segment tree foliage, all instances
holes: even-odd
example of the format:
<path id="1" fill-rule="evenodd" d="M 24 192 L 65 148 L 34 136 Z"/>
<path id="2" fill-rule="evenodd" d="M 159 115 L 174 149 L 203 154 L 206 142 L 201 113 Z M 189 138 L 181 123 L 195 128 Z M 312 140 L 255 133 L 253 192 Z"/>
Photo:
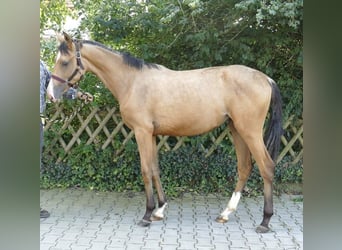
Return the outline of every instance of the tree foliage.
<path id="1" fill-rule="evenodd" d="M 72 10 L 67 7 L 66 2 L 65 0 L 41 0 L 40 3 L 40 34 L 42 35 L 43 32 L 47 30 L 52 29 L 58 31 L 62 28 L 65 23 L 66 17 L 67 16 L 74 16 L 74 14 Z"/>
<path id="2" fill-rule="evenodd" d="M 76 10 L 67 6 L 67 0 L 41 0 L 40 3 L 40 53 L 41 59 L 43 59 L 48 65 L 52 65 L 54 61 L 54 57 L 50 55 L 55 54 L 56 44 L 56 38 L 47 38 L 48 34 L 52 32 L 52 33 L 62 31 L 62 29 L 66 23 L 67 16 L 76 17 Z"/>

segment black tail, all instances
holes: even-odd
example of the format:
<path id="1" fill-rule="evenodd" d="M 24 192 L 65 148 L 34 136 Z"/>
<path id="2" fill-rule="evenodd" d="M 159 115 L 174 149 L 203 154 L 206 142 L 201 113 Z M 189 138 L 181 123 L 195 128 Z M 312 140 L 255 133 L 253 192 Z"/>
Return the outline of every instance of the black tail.
<path id="1" fill-rule="evenodd" d="M 264 140 L 265 144 L 270 155 L 274 162 L 276 163 L 277 158 L 279 153 L 280 145 L 280 140 L 283 133 L 282 124 L 282 100 L 279 89 L 277 85 L 274 81 L 270 79 L 270 84 L 272 88 L 272 92 L 270 108 L 270 115 L 267 128 L 265 133 Z"/>

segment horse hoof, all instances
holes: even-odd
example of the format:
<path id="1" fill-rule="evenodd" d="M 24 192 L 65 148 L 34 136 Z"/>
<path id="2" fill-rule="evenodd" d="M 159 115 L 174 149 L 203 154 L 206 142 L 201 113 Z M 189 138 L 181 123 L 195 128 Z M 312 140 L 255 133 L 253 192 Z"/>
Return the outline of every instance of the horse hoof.
<path id="1" fill-rule="evenodd" d="M 259 233 L 266 233 L 270 231 L 271 230 L 267 227 L 260 225 L 256 228 L 256 232 Z"/>
<path id="2" fill-rule="evenodd" d="M 142 219 L 143 220 L 139 221 L 138 225 L 142 227 L 146 227 L 150 226 L 151 222 L 151 221 L 146 220 Z"/>
<path id="3" fill-rule="evenodd" d="M 153 221 L 160 221 L 164 219 L 163 217 L 155 216 L 157 215 L 152 215 L 150 219 Z"/>
<path id="4" fill-rule="evenodd" d="M 218 216 L 215 220 L 216 222 L 221 223 L 226 223 L 228 220 L 228 218 L 224 218 L 224 217 L 220 215 L 221 216 Z"/>

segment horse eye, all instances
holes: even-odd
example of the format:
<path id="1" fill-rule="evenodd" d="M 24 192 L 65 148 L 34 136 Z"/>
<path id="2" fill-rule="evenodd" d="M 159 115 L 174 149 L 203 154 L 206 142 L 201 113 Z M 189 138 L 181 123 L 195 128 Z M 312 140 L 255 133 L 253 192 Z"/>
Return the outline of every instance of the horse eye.
<path id="1" fill-rule="evenodd" d="M 62 61 L 61 64 L 63 66 L 67 66 L 68 65 L 68 61 Z"/>

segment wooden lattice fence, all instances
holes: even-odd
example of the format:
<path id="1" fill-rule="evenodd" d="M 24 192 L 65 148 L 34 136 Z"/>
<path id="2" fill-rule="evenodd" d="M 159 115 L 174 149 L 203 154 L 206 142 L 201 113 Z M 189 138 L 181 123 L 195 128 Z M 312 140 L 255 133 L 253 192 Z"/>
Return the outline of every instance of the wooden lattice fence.
<path id="1" fill-rule="evenodd" d="M 122 154 L 126 145 L 134 139 L 134 133 L 124 125 L 121 119 L 118 107 L 113 107 L 107 106 L 99 107 L 81 104 L 72 108 L 67 108 L 62 105 L 56 105 L 49 109 L 48 116 L 44 130 L 49 132 L 51 138 L 46 138 L 44 154 L 52 155 L 59 162 L 66 159 L 72 148 L 83 143 L 87 145 L 91 144 L 95 144 L 97 148 L 105 149 L 110 146 L 114 151 L 116 156 Z M 279 162 L 285 157 L 290 157 L 291 163 L 295 164 L 303 158 L 303 124 L 300 120 L 295 123 L 293 117 L 290 117 L 283 126 L 285 132 L 281 139 L 282 143 L 281 151 L 278 158 L 277 162 Z M 215 151 L 215 150 L 224 140 L 229 142 L 228 146 L 231 146 L 232 139 L 226 125 L 222 126 L 207 134 L 205 143 L 200 145 L 205 151 L 207 157 Z M 176 150 L 190 141 L 192 138 L 182 137 L 158 136 L 158 150 Z M 60 153 L 62 149 L 63 154 Z"/>

